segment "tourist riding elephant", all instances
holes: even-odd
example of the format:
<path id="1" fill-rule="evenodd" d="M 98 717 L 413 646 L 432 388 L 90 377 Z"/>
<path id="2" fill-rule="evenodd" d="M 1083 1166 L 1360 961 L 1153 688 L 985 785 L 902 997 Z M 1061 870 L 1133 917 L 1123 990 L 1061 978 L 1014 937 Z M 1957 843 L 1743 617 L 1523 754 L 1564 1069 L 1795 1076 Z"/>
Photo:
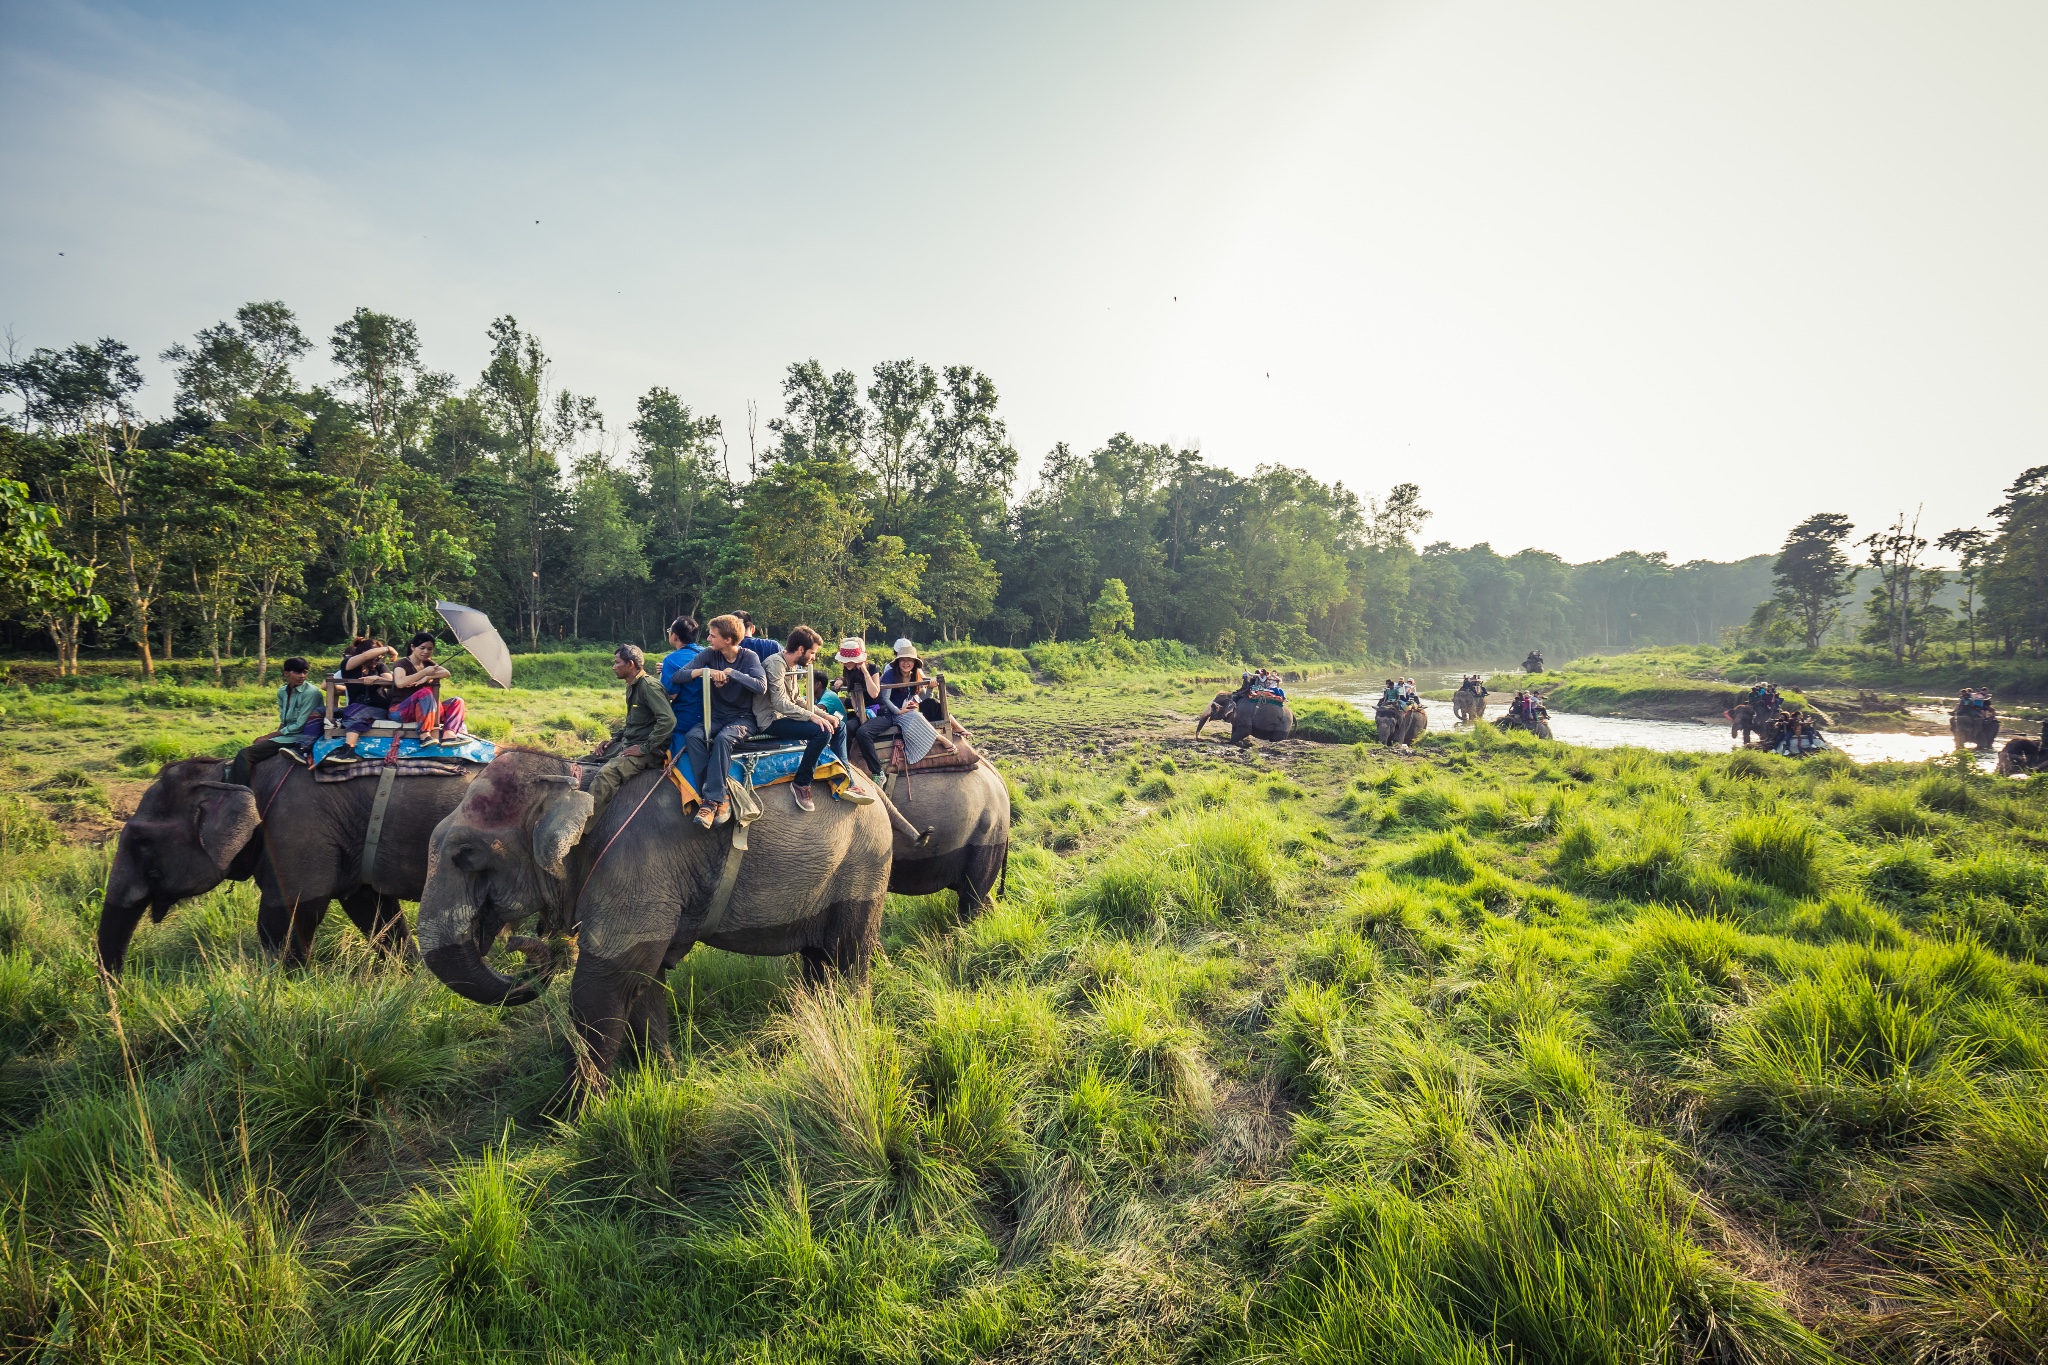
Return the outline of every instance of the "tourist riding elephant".
<path id="1" fill-rule="evenodd" d="M 378 781 L 371 778 L 318 784 L 304 767 L 279 754 L 255 766 L 249 787 L 225 782 L 226 762 L 202 757 L 165 765 L 121 830 L 99 917 L 96 948 L 104 970 L 118 975 L 143 912 L 159 923 L 178 901 L 203 894 L 226 880 L 256 879 L 259 891 L 259 942 L 288 966 L 302 965 L 332 900 L 338 899 L 365 936 L 384 951 L 403 949 L 410 941 L 399 900 L 417 900 L 427 873 L 427 834 L 456 804 L 469 784 L 470 776 L 409 776 L 395 782 L 381 831 L 378 857 L 371 884 L 364 884 L 361 860 Z"/>
<path id="2" fill-rule="evenodd" d="M 698 942 L 755 957 L 801 953 L 807 978 L 822 981 L 829 968 L 864 975 L 878 941 L 891 865 L 891 820 L 882 805 L 821 799 L 812 813 L 772 799 L 751 826 L 723 905 L 716 903 L 731 860 L 736 821 L 705 831 L 686 815 L 664 772 L 642 773 L 622 785 L 595 822 L 591 795 L 579 790 L 568 760 L 536 751 L 504 748 L 432 834 L 416 932 L 425 963 L 449 987 L 480 1004 L 513 1005 L 529 1002 L 538 992 L 498 973 L 483 956 L 502 928 L 538 915 L 544 930 L 578 935 L 578 957 L 570 989 L 571 1016 L 591 1069 L 571 1064 L 572 1083 L 590 1083 L 610 1071 L 629 1035 L 641 1051 L 666 1049 L 670 1010 L 660 977 Z"/>
<path id="3" fill-rule="evenodd" d="M 1516 730 L 1523 730 L 1545 740 L 1553 739 L 1553 735 L 1547 716 L 1540 714 L 1528 717 L 1517 716 L 1511 713 L 1500 718 L 1493 723 L 1503 734 Z"/>
<path id="4" fill-rule="evenodd" d="M 1454 714 L 1459 721 L 1478 721 L 1484 718 L 1488 705 L 1487 694 L 1480 683 L 1467 680 L 1453 696 Z"/>
<path id="5" fill-rule="evenodd" d="M 1523 662 L 1522 668 L 1525 673 L 1536 674 L 1544 672 L 1545 668 L 1543 655 L 1540 650 L 1531 650 Z"/>
<path id="6" fill-rule="evenodd" d="M 1283 701 L 1247 697 L 1237 700 L 1231 719 L 1232 743 L 1247 744 L 1253 738 L 1269 742 L 1280 742 L 1290 737 L 1294 724 L 1292 709 Z"/>
<path id="7" fill-rule="evenodd" d="M 1950 727 L 1955 750 L 1961 750 L 1974 743 L 1981 752 L 1992 748 L 2000 728 L 2000 719 L 1992 706 L 1971 706 L 1959 705 L 1951 712 Z"/>
<path id="8" fill-rule="evenodd" d="M 1383 745 L 1390 747 L 1413 744 L 1427 730 L 1428 720 L 1426 709 L 1418 703 L 1404 709 L 1382 703 L 1376 708 L 1375 717 L 1376 732 Z"/>
<path id="9" fill-rule="evenodd" d="M 1011 808 L 1009 789 L 1000 774 L 985 760 L 971 769 L 915 772 L 897 780 L 889 799 L 923 841 L 896 828 L 888 890 L 900 895 L 926 895 L 949 889 L 955 892 L 962 917 L 981 910 L 1007 865 Z"/>

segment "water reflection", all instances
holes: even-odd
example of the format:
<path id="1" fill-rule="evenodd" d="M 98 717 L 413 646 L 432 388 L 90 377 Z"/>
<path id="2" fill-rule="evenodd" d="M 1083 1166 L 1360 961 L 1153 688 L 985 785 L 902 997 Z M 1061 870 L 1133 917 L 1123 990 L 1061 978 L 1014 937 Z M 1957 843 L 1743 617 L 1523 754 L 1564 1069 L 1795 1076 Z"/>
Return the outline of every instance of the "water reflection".
<path id="1" fill-rule="evenodd" d="M 1724 726 L 1692 722 L 1597 716 L 1552 710 L 1550 719 L 1553 736 L 1560 742 L 1596 748 L 1631 746 L 1666 752 L 1728 752 L 1740 746 Z M 1948 735 L 1922 735 L 1893 732 L 1853 733 L 1827 732 L 1828 742 L 1858 763 L 1923 761 L 1951 752 L 1952 744 Z M 1449 701 L 1424 700 L 1432 732 L 1461 728 Z M 1320 693 L 1353 703 L 1371 715 L 1380 693 L 1378 688 L 1356 690 L 1339 687 Z M 1496 690 L 1490 701 L 1489 722 L 1503 712 L 1513 693 Z M 1981 761 L 1987 768 L 1996 761 L 1989 753 Z"/>

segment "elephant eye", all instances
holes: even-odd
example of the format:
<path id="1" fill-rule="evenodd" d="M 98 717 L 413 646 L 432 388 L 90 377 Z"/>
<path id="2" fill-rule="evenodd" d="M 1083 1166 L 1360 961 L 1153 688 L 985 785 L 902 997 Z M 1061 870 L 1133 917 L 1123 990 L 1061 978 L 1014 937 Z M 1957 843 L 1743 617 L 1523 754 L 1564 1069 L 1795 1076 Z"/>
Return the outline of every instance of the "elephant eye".
<path id="1" fill-rule="evenodd" d="M 488 855 L 482 850 L 471 844 L 462 844 L 451 852 L 451 861 L 460 870 L 467 873 L 474 873 L 482 870 L 488 864 Z"/>

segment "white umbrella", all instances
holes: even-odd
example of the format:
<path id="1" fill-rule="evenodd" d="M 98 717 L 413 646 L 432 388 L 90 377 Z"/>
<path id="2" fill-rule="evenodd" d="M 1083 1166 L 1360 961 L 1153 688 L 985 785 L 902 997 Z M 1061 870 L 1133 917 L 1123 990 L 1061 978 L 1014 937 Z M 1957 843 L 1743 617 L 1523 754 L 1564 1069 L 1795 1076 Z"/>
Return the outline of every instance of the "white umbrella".
<path id="1" fill-rule="evenodd" d="M 436 604 L 437 611 L 454 633 L 458 642 L 472 655 L 497 687 L 509 690 L 512 677 L 512 661 L 508 648 L 486 614 L 464 605 L 441 601 Z"/>

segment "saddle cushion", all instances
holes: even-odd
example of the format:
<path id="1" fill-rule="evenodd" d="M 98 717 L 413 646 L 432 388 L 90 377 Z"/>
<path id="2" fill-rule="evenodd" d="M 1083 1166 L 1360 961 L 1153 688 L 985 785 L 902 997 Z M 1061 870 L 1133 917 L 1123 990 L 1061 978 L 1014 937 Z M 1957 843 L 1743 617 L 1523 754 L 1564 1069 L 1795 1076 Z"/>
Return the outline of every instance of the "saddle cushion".
<path id="1" fill-rule="evenodd" d="M 393 744 L 398 745 L 397 760 L 432 760 L 459 763 L 488 764 L 495 756 L 495 747 L 490 741 L 469 735 L 453 736 L 440 745 L 424 744 L 416 736 L 399 736 L 372 733 L 363 736 L 355 749 L 361 762 L 346 767 L 376 766 L 368 761 L 390 757 Z M 345 746 L 342 738 L 324 738 L 315 740 L 313 751 L 314 766 L 319 769 L 328 757 Z"/>

